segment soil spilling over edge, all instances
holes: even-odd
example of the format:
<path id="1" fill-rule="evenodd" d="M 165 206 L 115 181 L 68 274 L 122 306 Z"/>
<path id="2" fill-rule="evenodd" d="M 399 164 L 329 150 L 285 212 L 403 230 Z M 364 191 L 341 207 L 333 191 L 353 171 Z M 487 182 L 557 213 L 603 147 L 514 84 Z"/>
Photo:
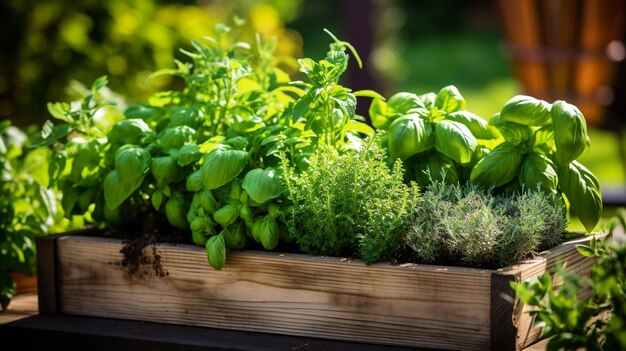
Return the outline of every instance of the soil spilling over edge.
<path id="1" fill-rule="evenodd" d="M 124 257 L 120 264 L 127 269 L 129 274 L 136 274 L 143 266 L 150 266 L 157 277 L 163 277 L 169 274 L 161 263 L 161 258 L 156 248 L 155 244 L 160 243 L 191 244 L 190 236 L 188 232 L 173 228 L 162 215 L 153 211 L 144 214 L 142 219 L 136 224 L 122 229 L 106 229 L 103 236 L 123 240 L 124 245 L 120 251 Z M 152 245 L 152 250 L 144 250 Z"/>

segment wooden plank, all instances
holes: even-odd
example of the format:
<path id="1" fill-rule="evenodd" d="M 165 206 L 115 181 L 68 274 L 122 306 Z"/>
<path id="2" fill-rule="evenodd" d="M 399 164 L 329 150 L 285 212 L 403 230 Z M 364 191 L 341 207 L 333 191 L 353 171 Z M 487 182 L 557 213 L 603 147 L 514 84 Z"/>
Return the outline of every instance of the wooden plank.
<path id="1" fill-rule="evenodd" d="M 469 350 L 482 350 L 490 348 L 491 310 L 491 271 L 440 266 L 418 265 L 393 266 L 388 264 L 365 265 L 359 261 L 266 252 L 230 252 L 226 267 L 220 272 L 208 267 L 204 250 L 194 246 L 156 245 L 156 251 L 168 275 L 159 279 L 149 268 L 131 276 L 119 264 L 121 243 L 116 240 L 80 237 L 66 237 L 58 240 L 60 309 L 63 313 L 189 325 L 264 332 L 417 347 Z"/>
<path id="2" fill-rule="evenodd" d="M 515 294 L 509 283 L 520 280 L 520 272 L 514 272 L 511 274 L 502 274 L 494 273 L 491 278 L 491 350 L 495 351 L 498 350 L 503 351 L 516 350 L 516 345 L 517 329 L 513 319 L 515 303 Z"/>
<path id="3" fill-rule="evenodd" d="M 39 312 L 42 314 L 58 314 L 57 280 L 56 251 L 56 241 L 59 236 L 51 236 L 39 237 L 36 239 L 37 261 L 38 287 L 38 294 Z"/>

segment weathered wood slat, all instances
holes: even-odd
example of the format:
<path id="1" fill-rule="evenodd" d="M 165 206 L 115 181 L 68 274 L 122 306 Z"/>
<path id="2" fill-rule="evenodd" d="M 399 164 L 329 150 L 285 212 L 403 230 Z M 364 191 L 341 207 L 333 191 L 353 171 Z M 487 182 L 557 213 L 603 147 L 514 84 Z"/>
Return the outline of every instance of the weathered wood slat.
<path id="1" fill-rule="evenodd" d="M 117 263 L 121 261 L 120 242 L 94 238 L 68 237 L 58 241 L 61 309 L 66 314 L 87 315 L 265 332 L 424 347 L 442 347 L 468 349 L 484 349 L 489 347 L 490 327 L 490 271 L 446 267 L 411 265 L 402 267 L 382 264 L 366 267 L 360 262 L 348 262 L 333 258 L 315 258 L 299 255 L 248 252 L 230 253 L 225 269 L 218 272 L 209 267 L 203 250 L 197 247 L 164 245 L 156 247 L 163 266 L 169 274 L 162 278 L 155 277 L 150 269 L 130 277 Z"/>
<path id="2" fill-rule="evenodd" d="M 154 247 L 168 275 L 157 278 L 149 265 L 131 276 L 121 264 L 121 241 L 94 237 L 68 236 L 57 240 L 56 247 L 59 312 L 65 314 L 104 317 L 271 333 L 425 348 L 464 350 L 516 350 L 537 340 L 540 330 L 534 329 L 523 305 L 515 304 L 509 282 L 532 279 L 547 270 L 553 271 L 557 261 L 564 258 L 566 268 L 585 273 L 593 261 L 581 259 L 572 243 L 561 245 L 541 258 L 496 271 L 443 266 L 377 264 L 366 267 L 362 262 L 329 257 L 312 257 L 304 255 L 246 251 L 229 253 L 227 265 L 221 272 L 208 267 L 204 250 L 194 246 L 161 244 Z M 149 258 L 153 247 L 146 250 Z"/>
<path id="3" fill-rule="evenodd" d="M 53 236 L 42 237 L 37 238 L 36 243 L 37 257 L 38 287 L 37 291 L 38 295 L 39 306 L 38 306 L 40 314 L 54 314 L 58 313 L 57 275 L 57 265 L 56 267 L 57 254 L 56 249 L 57 237 Z"/>

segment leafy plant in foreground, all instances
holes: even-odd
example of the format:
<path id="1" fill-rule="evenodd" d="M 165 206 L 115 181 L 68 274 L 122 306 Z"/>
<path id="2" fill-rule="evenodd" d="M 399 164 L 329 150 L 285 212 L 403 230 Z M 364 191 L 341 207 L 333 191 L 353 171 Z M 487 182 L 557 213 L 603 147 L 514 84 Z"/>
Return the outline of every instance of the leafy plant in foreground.
<path id="1" fill-rule="evenodd" d="M 69 223 L 62 221 L 56 193 L 52 189 L 47 189 L 48 177 L 46 171 L 50 151 L 44 148 L 28 150 L 28 138 L 24 132 L 13 126 L 7 121 L 2 121 L 0 125 L 0 286 L 0 306 L 5 309 L 15 293 L 15 285 L 8 273 L 13 271 L 28 275 L 34 275 L 36 267 L 35 237 L 53 232 L 66 229 Z"/>
<path id="2" fill-rule="evenodd" d="M 556 277 L 563 281 L 557 287 L 553 282 L 552 273 L 547 272 L 533 281 L 512 284 L 518 298 L 536 309 L 528 313 L 536 316 L 536 323 L 544 327 L 543 336 L 550 339 L 547 345 L 547 350 L 622 350 L 626 348 L 626 249 L 623 242 L 613 242 L 609 240 L 597 241 L 594 237 L 588 245 L 578 245 L 579 254 L 597 259 L 592 268 L 592 280 L 582 278 L 570 272 L 557 271 Z M 590 296 L 582 298 L 584 292 L 592 291 Z"/>
<path id="3" fill-rule="evenodd" d="M 340 75 L 346 71 L 348 56 L 345 51 L 350 45 L 335 38 L 326 57 L 318 62 L 308 59 L 300 60 L 301 69 L 311 83 L 291 82 L 287 74 L 277 67 L 278 61 L 273 55 L 275 40 L 263 42 L 259 37 L 255 46 L 234 40 L 229 26 L 217 25 L 217 37 L 192 42 L 194 51 L 183 51 L 191 62 L 176 62 L 176 68 L 153 73 L 153 80 L 162 75 L 176 75 L 187 83 L 182 91 L 167 91 L 156 93 L 146 102 L 125 106 L 121 100 L 107 99 L 106 78 L 98 79 L 80 102 L 72 104 L 57 103 L 49 105 L 51 115 L 65 122 L 54 127 L 49 121 L 44 127 L 38 144 L 52 146 L 54 153 L 51 170 L 51 185 L 58 184 L 64 194 L 63 203 L 67 215 L 84 215 L 89 219 L 115 227 L 123 227 L 136 216 L 121 213 L 145 213 L 151 207 L 165 215 L 172 226 L 190 231 L 193 242 L 206 248 L 209 262 L 214 268 L 222 268 L 227 250 L 246 248 L 251 240 L 270 250 L 277 246 L 281 235 L 278 213 L 285 204 L 279 168 L 279 153 L 300 171 L 308 167 L 309 159 L 319 143 L 338 149 L 357 149 L 361 147 L 360 133 L 374 133 L 365 123 L 354 120 L 356 96 L 338 83 Z M 98 123 L 103 111 L 111 112 L 107 123 Z"/>

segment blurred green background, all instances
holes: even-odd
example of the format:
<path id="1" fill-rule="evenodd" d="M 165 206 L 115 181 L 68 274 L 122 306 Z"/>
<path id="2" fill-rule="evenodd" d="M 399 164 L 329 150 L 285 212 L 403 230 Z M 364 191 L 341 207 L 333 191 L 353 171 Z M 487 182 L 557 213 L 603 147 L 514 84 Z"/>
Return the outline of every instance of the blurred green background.
<path id="1" fill-rule="evenodd" d="M 325 0 L 59 0 L 39 1 L 3 0 L 0 5 L 0 119 L 10 119 L 17 125 L 40 123 L 47 119 L 46 102 L 72 99 L 71 80 L 89 83 L 99 76 L 108 75 L 111 88 L 133 100 L 144 99 L 152 93 L 178 82 L 166 79 L 147 82 L 146 77 L 154 70 L 173 66 L 174 59 L 185 59 L 178 49 L 190 47 L 189 40 L 212 34 L 216 22 L 230 23 L 235 15 L 247 21 L 240 31 L 243 40 L 253 40 L 255 32 L 279 38 L 278 52 L 292 68 L 292 74 L 296 74 L 292 59 L 306 56 L 318 58 L 324 55 L 330 39 L 322 30 L 326 27 L 341 38 L 353 43 L 362 56 L 365 66 L 362 71 L 351 71 L 345 84 L 356 89 L 374 89 L 387 96 L 398 91 L 409 91 L 421 94 L 451 84 L 456 85 L 468 101 L 468 109 L 486 118 L 497 112 L 509 98 L 521 92 L 521 87 L 513 73 L 512 65 L 504 50 L 505 36 L 497 1 L 473 1 L 345 0 L 341 1 Z M 599 177 L 605 193 L 619 193 L 626 183 L 626 179 L 618 152 L 620 146 L 613 132 L 598 128 L 590 128 L 591 146 L 579 160 Z M 360 112 L 367 111 L 367 100 L 362 100 Z"/>

